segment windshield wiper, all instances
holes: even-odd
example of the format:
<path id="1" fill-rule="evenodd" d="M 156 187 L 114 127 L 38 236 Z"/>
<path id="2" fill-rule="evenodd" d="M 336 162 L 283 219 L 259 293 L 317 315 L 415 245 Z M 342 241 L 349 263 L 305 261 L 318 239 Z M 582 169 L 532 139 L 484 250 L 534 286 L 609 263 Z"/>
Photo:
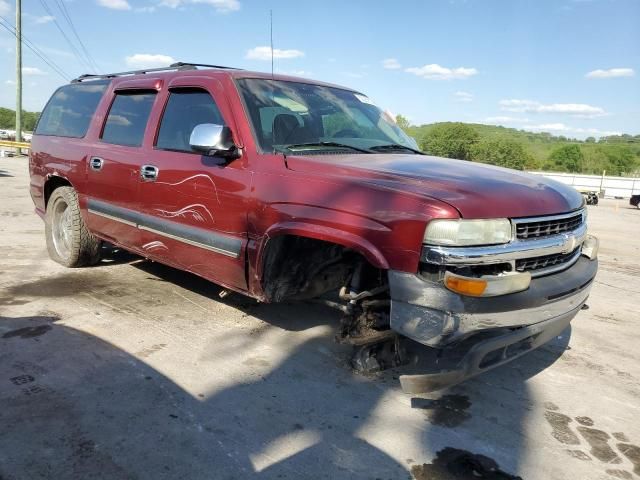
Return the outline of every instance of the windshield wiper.
<path id="1" fill-rule="evenodd" d="M 355 147 L 351 145 L 341 143 L 328 141 L 320 141 L 318 142 L 313 142 L 293 144 L 283 145 L 282 148 L 292 151 L 295 149 L 309 147 L 332 147 L 349 149 L 355 151 L 363 153 L 372 153 L 370 150 L 361 148 Z"/>
<path id="2" fill-rule="evenodd" d="M 419 150 L 399 144 L 383 144 L 385 145 L 380 145 L 369 147 L 370 150 L 377 151 L 407 150 L 415 153 L 421 155 L 425 155 L 425 153 Z"/>

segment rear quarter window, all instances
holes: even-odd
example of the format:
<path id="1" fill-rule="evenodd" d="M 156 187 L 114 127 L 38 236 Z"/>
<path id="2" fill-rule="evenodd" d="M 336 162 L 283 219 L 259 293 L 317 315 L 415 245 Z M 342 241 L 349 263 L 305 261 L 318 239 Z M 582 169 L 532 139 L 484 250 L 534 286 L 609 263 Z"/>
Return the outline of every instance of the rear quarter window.
<path id="1" fill-rule="evenodd" d="M 94 113 L 110 81 L 94 81 L 96 82 L 72 84 L 61 87 L 52 96 L 41 115 L 35 131 L 36 135 L 44 135 L 81 138 L 85 136 Z"/>

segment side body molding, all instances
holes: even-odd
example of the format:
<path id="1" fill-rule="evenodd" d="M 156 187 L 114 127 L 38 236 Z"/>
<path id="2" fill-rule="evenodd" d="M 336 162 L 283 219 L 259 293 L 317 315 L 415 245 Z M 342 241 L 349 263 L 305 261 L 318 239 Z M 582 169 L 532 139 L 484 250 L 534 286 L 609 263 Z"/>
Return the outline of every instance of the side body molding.
<path id="1" fill-rule="evenodd" d="M 87 203 L 89 213 L 107 218 L 130 226 L 149 231 L 168 238 L 234 258 L 239 258 L 241 251 L 242 243 L 241 239 L 200 228 L 188 226 L 135 211 L 115 206 L 105 202 L 89 199 Z"/>

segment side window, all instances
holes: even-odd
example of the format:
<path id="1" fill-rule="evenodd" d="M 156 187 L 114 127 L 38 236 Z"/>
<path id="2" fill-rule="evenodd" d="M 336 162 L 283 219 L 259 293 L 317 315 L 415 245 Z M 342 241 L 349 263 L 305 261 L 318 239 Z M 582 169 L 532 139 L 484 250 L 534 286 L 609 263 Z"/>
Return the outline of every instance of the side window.
<path id="1" fill-rule="evenodd" d="M 110 81 L 90 81 L 86 83 L 80 83 L 63 86 L 54 93 L 45 108 L 39 120 L 35 131 L 36 135 L 45 135 L 80 138 L 85 136 L 94 113 Z"/>
<path id="2" fill-rule="evenodd" d="M 156 147 L 160 149 L 191 152 L 189 140 L 193 128 L 199 124 L 210 123 L 224 125 L 223 119 L 217 106 L 209 93 L 200 89 L 178 89 L 171 91 L 161 122 L 157 140 Z"/>
<path id="3" fill-rule="evenodd" d="M 144 133 L 153 104 L 155 98 L 156 92 L 146 91 L 131 91 L 127 92 L 118 92 L 111 106 L 102 134 L 102 141 L 108 143 L 129 146 L 139 146 L 142 144 Z"/>

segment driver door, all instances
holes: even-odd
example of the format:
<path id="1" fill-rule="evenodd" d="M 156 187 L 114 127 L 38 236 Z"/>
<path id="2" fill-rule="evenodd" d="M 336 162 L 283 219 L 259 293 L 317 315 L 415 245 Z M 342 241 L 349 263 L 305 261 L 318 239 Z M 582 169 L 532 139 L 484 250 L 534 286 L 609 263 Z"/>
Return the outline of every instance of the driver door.
<path id="1" fill-rule="evenodd" d="M 182 79 L 182 84 L 171 83 L 164 95 L 164 108 L 157 124 L 157 133 L 146 164 L 141 167 L 139 201 L 143 219 L 141 227 L 141 247 L 149 257 L 189 271 L 231 288 L 246 290 L 245 263 L 245 249 L 247 242 L 247 208 L 251 175 L 246 169 L 243 157 L 223 164 L 220 159 L 201 155 L 192 151 L 189 144 L 190 134 L 196 125 L 207 123 L 229 125 L 218 105 L 224 100 L 221 85 L 214 79 L 193 77 Z"/>

